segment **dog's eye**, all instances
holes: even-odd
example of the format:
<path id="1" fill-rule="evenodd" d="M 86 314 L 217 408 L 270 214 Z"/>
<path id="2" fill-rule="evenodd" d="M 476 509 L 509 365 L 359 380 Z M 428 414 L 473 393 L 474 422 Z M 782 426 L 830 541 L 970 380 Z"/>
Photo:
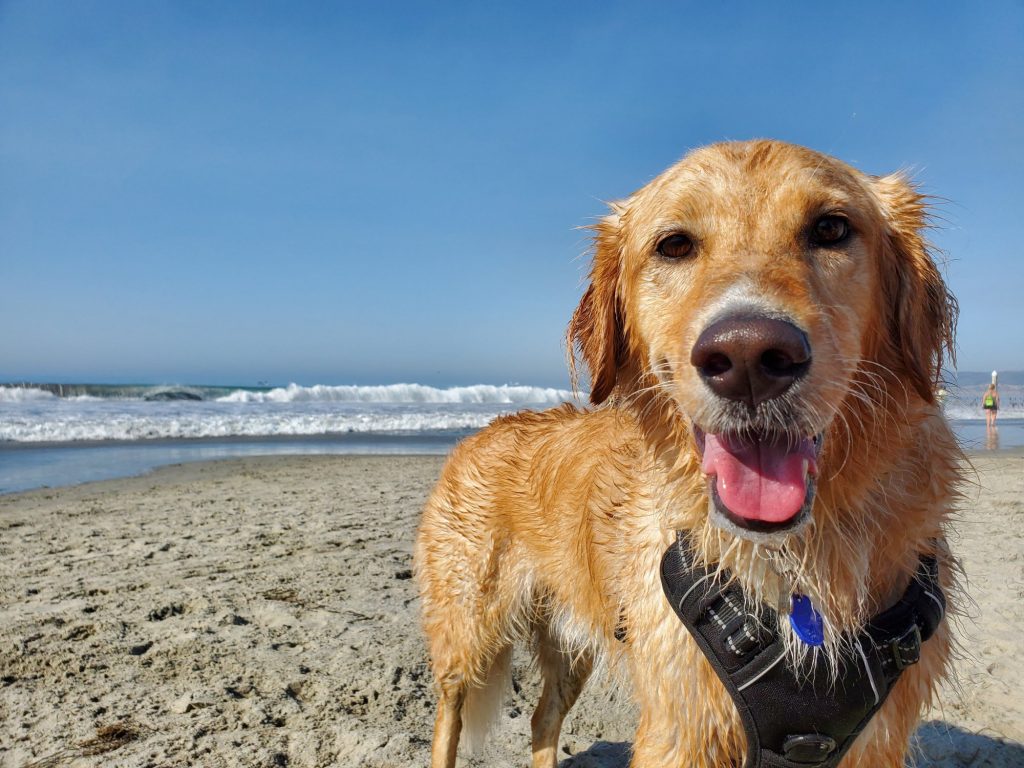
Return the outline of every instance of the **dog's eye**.
<path id="1" fill-rule="evenodd" d="M 664 257 L 670 259 L 680 259 L 690 255 L 693 249 L 693 242 L 689 237 L 683 234 L 672 234 L 660 241 L 656 249 L 659 254 Z"/>
<path id="2" fill-rule="evenodd" d="M 849 223 L 844 217 L 833 215 L 826 215 L 816 221 L 812 228 L 811 237 L 814 242 L 819 245 L 835 245 L 846 239 L 849 234 Z"/>

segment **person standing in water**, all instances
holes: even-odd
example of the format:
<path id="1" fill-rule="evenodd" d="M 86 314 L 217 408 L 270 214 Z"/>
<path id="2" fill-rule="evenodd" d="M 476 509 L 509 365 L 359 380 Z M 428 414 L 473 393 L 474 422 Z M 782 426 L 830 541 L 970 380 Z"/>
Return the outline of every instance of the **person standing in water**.
<path id="1" fill-rule="evenodd" d="M 986 416 L 986 423 L 987 429 L 991 430 L 995 427 L 999 403 L 999 396 L 997 388 L 997 374 L 994 370 L 992 376 L 992 381 L 985 392 L 982 398 L 982 406 Z"/>

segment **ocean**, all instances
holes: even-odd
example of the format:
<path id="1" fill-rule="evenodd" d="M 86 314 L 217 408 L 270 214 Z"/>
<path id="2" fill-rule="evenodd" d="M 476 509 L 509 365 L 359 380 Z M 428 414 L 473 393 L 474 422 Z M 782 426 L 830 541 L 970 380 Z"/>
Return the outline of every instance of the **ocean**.
<path id="1" fill-rule="evenodd" d="M 67 384 L 0 384 L 0 493 L 75 484 L 96 480 L 141 474 L 161 465 L 200 460 L 259 455 L 343 453 L 445 453 L 460 439 L 480 429 L 497 416 L 528 408 L 542 410 L 573 399 L 572 392 L 560 389 L 515 385 L 438 388 L 415 384 L 360 386 L 214 387 L 210 386 Z M 1002 401 L 998 435 L 987 434 L 979 403 L 989 374 L 960 374 L 944 400 L 944 407 L 963 445 L 971 451 L 1024 446 L 1024 374 L 1005 376 L 999 387 Z"/>

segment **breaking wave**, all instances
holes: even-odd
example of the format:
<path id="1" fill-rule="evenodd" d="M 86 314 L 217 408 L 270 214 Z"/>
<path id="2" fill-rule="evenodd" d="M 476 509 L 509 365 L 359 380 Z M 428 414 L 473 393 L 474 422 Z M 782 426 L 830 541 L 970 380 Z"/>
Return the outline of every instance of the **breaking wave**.
<path id="1" fill-rule="evenodd" d="M 51 392 L 43 389 L 32 387 L 22 387 L 0 386 L 0 403 L 20 403 L 53 400 L 58 397 Z"/>
<path id="2" fill-rule="evenodd" d="M 61 385 L 61 391 L 54 392 L 56 385 L 0 387 L 0 443 L 57 443 L 91 441 L 215 438 L 267 438 L 317 436 L 347 433 L 437 434 L 467 433 L 484 427 L 497 416 L 523 409 L 545 409 L 573 399 L 568 390 L 517 385 L 479 385 L 442 389 L 416 384 L 398 384 L 382 386 L 292 386 L 258 389 L 154 386 Z"/>
<path id="3" fill-rule="evenodd" d="M 69 443 L 92 441 L 212 438 L 269 438 L 326 436 L 345 433 L 464 434 L 481 428 L 498 416 L 528 408 L 539 410 L 575 400 L 568 390 L 513 384 L 437 388 L 419 384 L 395 384 L 376 386 L 341 386 L 323 385 L 249 388 L 169 385 L 0 385 L 0 443 Z M 980 403 L 984 385 L 975 382 L 951 388 L 943 403 L 947 417 L 958 423 L 983 423 L 984 416 Z M 1000 418 L 1024 419 L 1024 384 L 1013 381 L 1000 386 L 1001 403 Z"/>
<path id="4" fill-rule="evenodd" d="M 498 385 L 479 384 L 470 386 L 438 388 L 412 383 L 367 386 L 347 385 L 322 385 L 304 386 L 292 383 L 285 387 L 226 387 L 179 385 L 125 385 L 57 384 L 0 385 L 0 403 L 58 399 L 73 400 L 127 400 L 172 401 L 179 400 L 248 403 L 327 402 L 377 403 L 522 404 L 542 404 L 553 405 L 573 399 L 573 394 L 567 390 L 514 384 Z"/>
<path id="5" fill-rule="evenodd" d="M 418 384 L 398 384 L 375 386 L 337 386 L 317 385 L 308 387 L 291 384 L 287 386 L 266 391 L 238 390 L 219 398 L 221 402 L 340 402 L 365 403 L 484 404 L 533 404 L 556 405 L 573 399 L 572 393 L 566 390 L 518 385 L 478 385 L 441 389 Z"/>

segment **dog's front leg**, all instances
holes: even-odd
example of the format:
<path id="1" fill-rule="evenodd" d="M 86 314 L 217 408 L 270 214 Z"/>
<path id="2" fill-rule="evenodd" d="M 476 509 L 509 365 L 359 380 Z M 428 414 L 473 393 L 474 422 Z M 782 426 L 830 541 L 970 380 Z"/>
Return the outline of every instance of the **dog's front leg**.
<path id="1" fill-rule="evenodd" d="M 723 768 L 740 765 L 744 756 L 745 740 L 739 715 L 725 689 L 693 640 L 666 604 L 663 620 L 647 638 L 637 638 L 631 650 L 633 657 L 632 671 L 641 715 L 634 746 L 631 768 Z"/>

